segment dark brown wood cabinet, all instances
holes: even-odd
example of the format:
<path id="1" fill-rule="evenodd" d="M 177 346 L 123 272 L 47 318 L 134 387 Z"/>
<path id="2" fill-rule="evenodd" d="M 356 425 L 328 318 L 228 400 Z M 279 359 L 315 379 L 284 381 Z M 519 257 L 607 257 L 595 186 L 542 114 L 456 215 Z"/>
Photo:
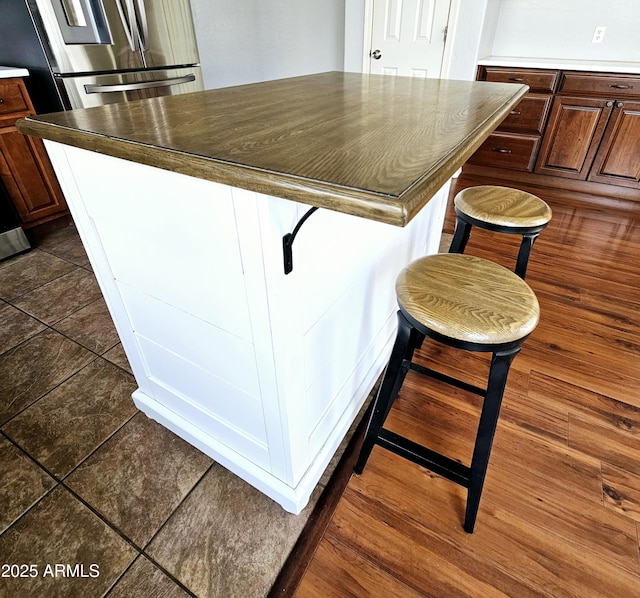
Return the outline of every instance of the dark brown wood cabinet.
<path id="1" fill-rule="evenodd" d="M 516 186 L 520 183 L 562 188 L 600 195 L 640 200 L 640 75 L 479 66 L 478 80 L 523 83 L 530 85 L 530 92 L 468 161 L 463 170 L 463 176 L 488 177 L 504 181 L 506 185 Z"/>
<path id="2" fill-rule="evenodd" d="M 481 67 L 477 79 L 495 82 L 518 83 L 529 85 L 530 91 L 490 137 L 483 144 L 471 158 L 469 164 L 486 167 L 497 168 L 529 173 L 533 172 L 543 133 L 547 120 L 558 78 L 560 72 L 535 69 L 516 69 L 496 67 Z"/>
<path id="3" fill-rule="evenodd" d="M 536 173 L 586 180 L 611 113 L 613 102 L 600 99 L 565 97 L 557 97 L 554 102 L 535 170 Z"/>
<path id="4" fill-rule="evenodd" d="M 640 189 L 640 101 L 625 101 L 616 102 L 588 178 L 592 181 L 625 186 Z"/>
<path id="5" fill-rule="evenodd" d="M 68 209 L 63 195 L 43 144 L 41 140 L 20 134 L 15 127 L 16 120 L 35 113 L 23 81 L 19 78 L 0 79 L 0 176 L 18 213 L 23 227 L 27 229 L 68 214 Z"/>

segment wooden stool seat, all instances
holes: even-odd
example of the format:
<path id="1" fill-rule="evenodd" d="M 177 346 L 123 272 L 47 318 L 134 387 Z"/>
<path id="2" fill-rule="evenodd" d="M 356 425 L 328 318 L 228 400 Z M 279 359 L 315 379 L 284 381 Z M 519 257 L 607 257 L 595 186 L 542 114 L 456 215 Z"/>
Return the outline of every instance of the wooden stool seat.
<path id="1" fill-rule="evenodd" d="M 441 254 L 418 259 L 402 271 L 396 282 L 396 291 L 398 302 L 415 325 L 422 325 L 433 333 L 449 339 L 449 345 L 453 340 L 468 344 L 489 345 L 489 349 L 519 341 L 531 333 L 538 323 L 539 308 L 536 296 L 527 284 L 507 269 L 490 261 L 468 255 L 456 254 Z"/>
<path id="2" fill-rule="evenodd" d="M 539 319 L 539 304 L 533 291 L 519 276 L 500 265 L 474 256 L 455 253 L 425 256 L 408 265 L 399 275 L 396 282 L 398 305 L 398 330 L 389 362 L 373 406 L 367 430 L 355 469 L 356 474 L 361 474 L 375 444 L 418 464 L 466 488 L 467 496 L 464 528 L 469 534 L 473 531 L 504 391 L 510 366 L 522 343 L 535 328 Z M 384 428 L 384 423 L 409 369 L 482 397 L 483 401 L 471 462 L 468 466 Z M 455 348 L 492 354 L 486 388 L 481 388 L 412 361 L 414 353 L 427 337 Z"/>
<path id="3" fill-rule="evenodd" d="M 498 227 L 523 228 L 546 226 L 551 219 L 553 213 L 547 203 L 534 195 L 517 189 L 497 186 L 479 186 L 465 189 L 458 193 L 454 200 L 454 207 L 469 217 Z"/>
<path id="4" fill-rule="evenodd" d="M 463 253 L 469 238 L 473 226 L 502 233 L 523 235 L 515 271 L 521 278 L 525 277 L 530 252 L 535 240 L 553 217 L 551 209 L 543 200 L 532 194 L 516 189 L 498 186 L 478 186 L 467 188 L 459 192 L 454 199 L 454 207 L 456 214 L 456 227 L 449 253 Z"/>

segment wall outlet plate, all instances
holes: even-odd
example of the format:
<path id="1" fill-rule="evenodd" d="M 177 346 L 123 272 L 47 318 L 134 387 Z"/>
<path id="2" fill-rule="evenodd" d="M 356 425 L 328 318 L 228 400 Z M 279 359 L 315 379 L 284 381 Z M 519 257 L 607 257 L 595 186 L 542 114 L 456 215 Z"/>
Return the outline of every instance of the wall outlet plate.
<path id="1" fill-rule="evenodd" d="M 606 29 L 606 26 L 597 26 L 595 29 L 592 40 L 592 43 L 601 43 L 603 40 Z"/>

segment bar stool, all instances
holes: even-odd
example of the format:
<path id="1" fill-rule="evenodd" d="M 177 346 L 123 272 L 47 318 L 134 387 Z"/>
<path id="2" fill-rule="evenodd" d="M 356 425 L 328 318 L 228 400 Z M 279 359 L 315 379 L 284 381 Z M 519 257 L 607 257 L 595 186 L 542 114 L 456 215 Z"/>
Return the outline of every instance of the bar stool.
<path id="1" fill-rule="evenodd" d="M 381 386 L 374 402 L 371 416 L 355 469 L 356 474 L 361 474 L 375 444 L 379 445 L 466 488 L 467 496 L 464 528 L 469 534 L 473 531 L 509 368 L 522 343 L 538 324 L 539 306 L 535 295 L 526 282 L 508 269 L 487 260 L 469 255 L 448 253 L 427 256 L 414 261 L 401 272 L 396 281 L 396 293 L 399 306 L 397 335 Z M 409 369 L 484 397 L 470 467 L 383 428 L 384 423 Z M 480 388 L 412 362 L 413 353 L 426 337 L 458 349 L 492 354 L 486 389 Z"/>
<path id="2" fill-rule="evenodd" d="M 546 227 L 552 216 L 552 210 L 543 200 L 532 194 L 516 189 L 497 186 L 478 186 L 467 188 L 459 192 L 453 200 L 456 214 L 456 226 L 449 253 L 463 253 L 471 233 L 472 226 L 502 233 L 523 235 L 514 272 L 521 278 L 525 278 L 530 253 L 534 242 L 542 230 Z"/>

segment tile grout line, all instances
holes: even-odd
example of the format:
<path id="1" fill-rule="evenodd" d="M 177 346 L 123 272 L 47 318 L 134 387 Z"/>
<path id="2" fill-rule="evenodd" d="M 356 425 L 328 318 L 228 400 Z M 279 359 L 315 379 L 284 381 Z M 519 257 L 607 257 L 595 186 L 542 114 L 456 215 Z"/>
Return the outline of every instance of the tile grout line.
<path id="1" fill-rule="evenodd" d="M 0 358 L 23 345 L 40 334 L 51 331 L 80 346 L 95 356 L 88 363 L 62 380 L 12 416 L 0 426 L 0 437 L 5 439 L 32 462 L 37 468 L 45 473 L 55 483 L 46 492 L 15 519 L 0 533 L 1 537 L 35 508 L 57 488 L 62 488 L 78 501 L 103 523 L 136 551 L 136 556 L 128 566 L 121 572 L 103 595 L 108 596 L 141 556 L 148 560 L 189 596 L 197 598 L 195 594 L 147 553 L 146 549 L 168 521 L 216 464 L 215 461 L 211 464 L 188 492 L 171 512 L 164 522 L 143 547 L 139 547 L 95 508 L 66 483 L 67 478 L 127 425 L 140 411 L 138 410 L 120 425 L 68 472 L 60 477 L 51 471 L 20 445 L 2 429 L 5 425 L 47 396 L 100 358 L 132 377 L 131 372 L 105 358 L 104 354 L 117 346 L 118 342 L 108 348 L 102 353 L 98 353 L 65 334 L 55 329 L 54 325 L 98 300 L 91 301 L 52 323 L 45 322 L 36 316 L 27 312 L 14 303 L 29 294 L 79 269 L 94 275 L 93 270 L 85 265 L 77 264 L 51 252 L 57 245 L 49 250 L 34 247 L 32 251 L 39 251 L 68 263 L 75 268 L 11 299 L 2 298 L 3 302 L 43 325 L 45 328 L 0 354 Z M 69 242 L 68 238 L 59 244 Z"/>
<path id="2" fill-rule="evenodd" d="M 9 299 L 2 297 L 2 300 L 12 305 L 14 301 L 16 301 L 33 292 L 41 289 L 48 284 L 57 280 L 78 269 L 84 269 L 83 267 L 67 260 L 35 248 L 30 251 L 38 251 L 42 253 L 45 253 L 74 267 L 72 269 L 49 280 L 32 288 L 27 291 Z M 5 268 L 0 267 L 0 272 Z M 3 266 L 7 268 L 7 265 Z"/>
<path id="3" fill-rule="evenodd" d="M 172 574 L 167 570 L 154 558 L 147 552 L 149 546 L 165 527 L 169 521 L 183 504 L 184 504 L 188 497 L 192 495 L 196 488 L 202 483 L 204 479 L 216 465 L 221 467 L 219 463 L 213 460 L 211 464 L 204 472 L 191 488 L 179 502 L 155 533 L 154 533 L 141 550 L 141 554 L 143 555 L 162 571 L 171 579 L 188 592 L 190 596 L 197 598 L 197 596 Z"/>
<path id="4" fill-rule="evenodd" d="M 190 596 L 197 598 L 197 596 L 145 551 L 152 541 L 165 526 L 168 521 L 216 464 L 215 460 L 205 471 L 190 490 L 175 507 L 160 527 L 144 545 L 144 547 L 140 547 L 72 488 L 66 483 L 66 479 L 128 423 L 141 412 L 137 411 L 65 475 L 61 477 L 57 476 L 4 432 L 0 428 L 0 434 L 53 480 L 55 484 L 17 518 L 9 524 L 5 530 L 0 534 L 0 538 L 30 512 L 58 487 L 63 488 L 90 511 L 95 516 L 120 537 L 138 553 L 132 562 L 118 577 L 105 596 L 112 590 L 125 573 L 141 555 L 145 557 Z"/>

